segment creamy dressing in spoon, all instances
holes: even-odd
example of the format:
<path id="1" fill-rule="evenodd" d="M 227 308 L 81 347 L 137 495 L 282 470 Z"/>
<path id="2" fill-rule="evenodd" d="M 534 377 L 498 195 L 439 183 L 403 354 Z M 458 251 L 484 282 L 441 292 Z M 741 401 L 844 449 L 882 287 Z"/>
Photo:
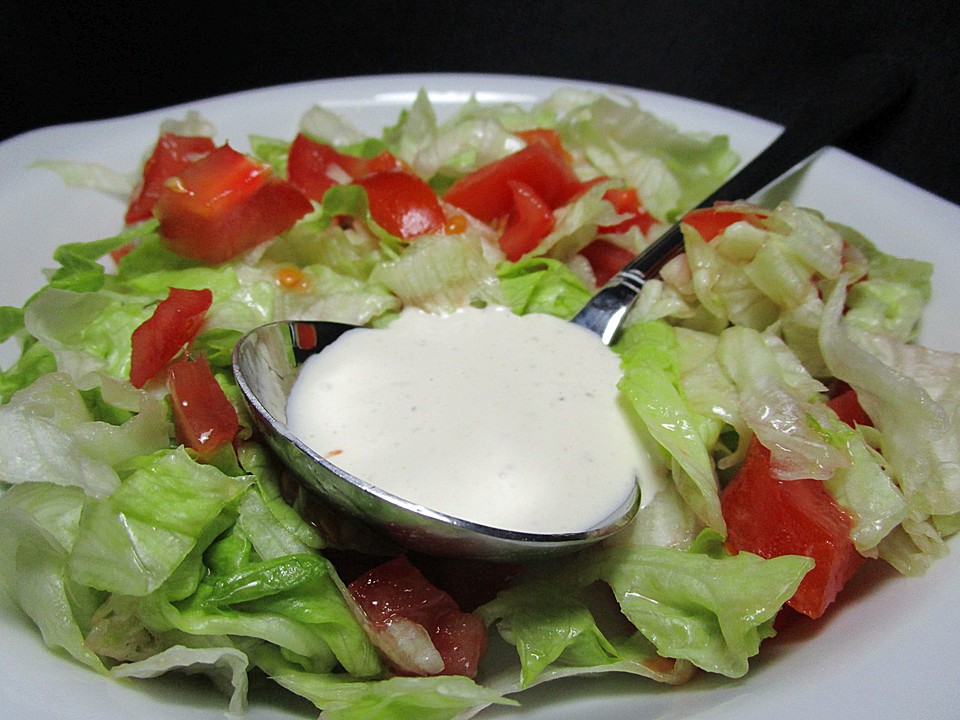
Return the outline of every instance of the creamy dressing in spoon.
<path id="1" fill-rule="evenodd" d="M 635 428 L 620 404 L 616 385 L 620 377 L 619 359 L 592 331 L 544 314 L 517 316 L 505 308 L 482 309 L 469 308 L 444 316 L 409 310 L 383 330 L 351 330 L 304 364 L 287 402 L 287 424 L 291 431 L 316 452 L 354 476 L 406 500 L 461 519 L 507 530 L 543 533 L 581 532 L 599 526 L 621 512 L 638 482 L 645 502 L 654 491 L 653 478 L 664 472 L 646 434 Z"/>

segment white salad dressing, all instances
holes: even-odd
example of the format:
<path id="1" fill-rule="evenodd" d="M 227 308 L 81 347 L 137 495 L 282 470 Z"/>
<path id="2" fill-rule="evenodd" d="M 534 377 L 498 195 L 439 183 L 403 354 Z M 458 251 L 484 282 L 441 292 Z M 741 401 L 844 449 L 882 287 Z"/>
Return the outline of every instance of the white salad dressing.
<path id="1" fill-rule="evenodd" d="M 287 401 L 288 428 L 318 453 L 345 471 L 403 499 L 461 519 L 508 530 L 546 533 L 579 532 L 599 526 L 621 511 L 638 481 L 644 501 L 655 491 L 654 477 L 663 471 L 620 404 L 616 385 L 621 375 L 618 356 L 588 330 L 546 314 L 517 316 L 505 308 L 469 308 L 444 316 L 409 310 L 383 330 L 352 330 L 305 363 Z"/>

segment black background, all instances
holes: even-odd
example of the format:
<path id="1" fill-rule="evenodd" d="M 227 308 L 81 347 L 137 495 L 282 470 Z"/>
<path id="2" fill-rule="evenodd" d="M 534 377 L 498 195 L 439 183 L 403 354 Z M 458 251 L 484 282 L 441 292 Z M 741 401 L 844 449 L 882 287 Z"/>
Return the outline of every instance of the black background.
<path id="1" fill-rule="evenodd" d="M 782 123 L 790 116 L 792 101 L 832 68 L 858 52 L 884 50 L 908 59 L 916 69 L 917 83 L 905 101 L 888 116 L 842 144 L 844 148 L 938 195 L 960 203 L 960 4 L 957 0 L 845 2 L 667 2 L 574 1 L 542 2 L 345 2 L 234 3 L 229 5 L 158 3 L 19 3 L 0 14 L 0 138 L 46 125 L 127 114 L 240 90 L 302 80 L 396 72 L 487 72 L 550 76 L 637 86 L 717 103 Z"/>

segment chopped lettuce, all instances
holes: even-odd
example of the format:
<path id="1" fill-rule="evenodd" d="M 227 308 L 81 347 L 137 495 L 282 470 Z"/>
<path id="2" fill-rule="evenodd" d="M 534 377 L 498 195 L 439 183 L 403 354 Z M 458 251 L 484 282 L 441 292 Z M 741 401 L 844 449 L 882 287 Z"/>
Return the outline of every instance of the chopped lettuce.
<path id="1" fill-rule="evenodd" d="M 250 477 L 233 478 L 208 465 L 198 465 L 181 449 L 165 450 L 138 458 L 125 464 L 130 473 L 118 488 L 105 498 L 91 498 L 85 501 L 79 524 L 79 533 L 72 550 L 69 565 L 72 574 L 78 581 L 101 590 L 126 595 L 144 595 L 154 590 L 170 578 L 200 541 L 220 533 L 235 500 L 250 481 Z M 110 563 L 102 562 L 105 557 L 112 558 Z"/>
<path id="2" fill-rule="evenodd" d="M 724 534 L 726 527 L 720 508 L 716 470 L 710 452 L 718 431 L 716 423 L 694 411 L 685 400 L 682 389 L 673 329 L 663 321 L 631 325 L 618 344 L 623 372 L 620 389 L 639 419 L 670 458 L 672 475 L 680 494 L 704 525 Z"/>
<path id="3" fill-rule="evenodd" d="M 956 354 L 936 351 L 906 344 L 896 337 L 865 332 L 855 322 L 844 322 L 843 315 L 845 292 L 839 286 L 828 299 L 820 332 L 820 341 L 825 359 L 833 374 L 855 389 L 862 405 L 877 429 L 877 444 L 886 464 L 886 470 L 902 492 L 907 508 L 907 516 L 895 532 L 880 542 L 880 554 L 904 572 L 917 572 L 947 550 L 932 518 L 956 515 L 960 510 L 960 419 L 957 400 L 960 363 Z"/>
<path id="4" fill-rule="evenodd" d="M 783 603 L 790 598 L 813 563 L 811 559 L 791 556 L 765 560 L 745 552 L 731 557 L 724 552 L 720 535 L 706 530 L 688 550 L 646 545 L 622 546 L 584 552 L 574 559 L 542 567 L 478 611 L 515 647 L 520 657 L 522 686 L 531 686 L 539 674 L 555 663 L 589 668 L 598 665 L 615 665 L 629 658 L 653 671 L 664 666 L 663 658 L 675 659 L 731 677 L 740 677 L 747 672 L 749 658 L 758 653 L 761 640 L 774 634 L 772 622 Z M 601 631 L 583 593 L 597 581 L 605 582 L 621 610 L 633 626 L 626 635 L 611 639 Z M 639 642 L 634 633 L 639 633 L 647 642 Z"/>

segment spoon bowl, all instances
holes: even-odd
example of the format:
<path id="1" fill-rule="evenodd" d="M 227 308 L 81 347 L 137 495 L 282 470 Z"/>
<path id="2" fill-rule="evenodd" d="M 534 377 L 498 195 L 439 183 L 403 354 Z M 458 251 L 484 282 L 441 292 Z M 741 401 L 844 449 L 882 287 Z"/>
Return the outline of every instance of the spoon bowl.
<path id="1" fill-rule="evenodd" d="M 402 547 L 431 554 L 500 561 L 515 561 L 561 554 L 577 550 L 610 536 L 629 524 L 640 507 L 639 491 L 636 487 L 625 503 L 603 523 L 581 532 L 559 533 L 536 533 L 508 530 L 476 523 L 436 511 L 385 491 L 345 471 L 304 444 L 286 425 L 286 403 L 301 366 L 311 356 L 320 352 L 349 330 L 362 330 L 356 326 L 324 321 L 292 321 L 272 323 L 256 328 L 241 339 L 234 350 L 233 369 L 255 424 L 269 446 L 318 499 L 362 522 Z"/>

